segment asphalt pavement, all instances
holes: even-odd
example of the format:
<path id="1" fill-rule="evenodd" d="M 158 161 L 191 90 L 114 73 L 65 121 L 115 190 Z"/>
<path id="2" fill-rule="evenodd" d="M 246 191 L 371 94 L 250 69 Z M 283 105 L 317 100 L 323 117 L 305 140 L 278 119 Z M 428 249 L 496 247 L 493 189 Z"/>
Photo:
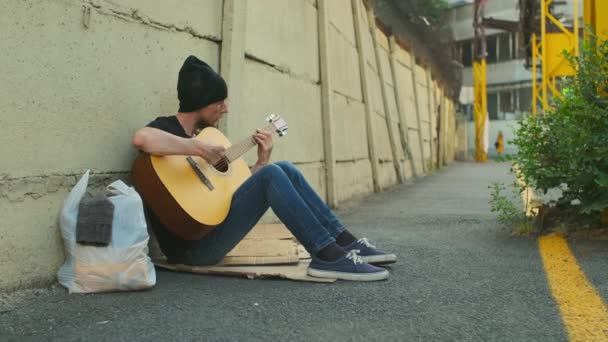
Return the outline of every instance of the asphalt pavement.
<path id="1" fill-rule="evenodd" d="M 470 163 L 457 163 L 411 184 L 403 185 L 349 204 L 338 212 L 346 225 L 359 236 L 366 236 L 379 246 L 398 255 L 398 263 L 390 268 L 391 276 L 388 281 L 374 283 L 340 282 L 333 284 L 316 284 L 282 280 L 255 280 L 176 273 L 158 270 L 156 287 L 148 291 L 89 295 L 69 295 L 61 288 L 26 291 L 4 297 L 4 309 L 0 310 L 0 341 L 40 340 L 75 341 L 128 341 L 147 340 L 170 341 L 529 341 L 568 341 L 568 335 L 547 282 L 536 239 L 512 236 L 509 230 L 499 225 L 490 210 L 488 185 L 495 181 L 513 182 L 506 164 L 489 163 L 482 166 Z M 608 243 L 576 240 L 571 246 L 585 273 L 604 298 L 608 295 L 608 278 L 606 274 Z"/>

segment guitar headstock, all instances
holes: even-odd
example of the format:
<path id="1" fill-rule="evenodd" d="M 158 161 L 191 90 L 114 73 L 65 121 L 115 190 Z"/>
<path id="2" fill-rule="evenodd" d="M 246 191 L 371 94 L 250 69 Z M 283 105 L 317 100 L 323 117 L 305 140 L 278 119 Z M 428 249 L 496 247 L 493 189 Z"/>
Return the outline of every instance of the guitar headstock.
<path id="1" fill-rule="evenodd" d="M 275 132 L 280 136 L 278 137 L 282 137 L 286 135 L 288 130 L 288 125 L 286 121 L 278 115 L 276 114 L 272 114 L 268 116 L 266 120 L 270 125 Z"/>

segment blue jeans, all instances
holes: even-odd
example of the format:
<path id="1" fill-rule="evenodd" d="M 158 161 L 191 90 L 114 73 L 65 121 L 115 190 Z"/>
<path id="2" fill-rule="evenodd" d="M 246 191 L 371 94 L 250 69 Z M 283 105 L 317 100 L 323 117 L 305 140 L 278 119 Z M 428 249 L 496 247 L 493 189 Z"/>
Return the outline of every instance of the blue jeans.
<path id="1" fill-rule="evenodd" d="M 191 242 L 181 263 L 196 265 L 211 265 L 216 264 L 242 240 L 270 207 L 278 217 L 307 250 L 312 255 L 334 242 L 336 237 L 346 229 L 336 216 L 310 186 L 298 169 L 290 162 L 283 161 L 268 165 L 260 169 L 241 185 L 234 195 L 229 213 L 226 220 L 201 240 Z"/>

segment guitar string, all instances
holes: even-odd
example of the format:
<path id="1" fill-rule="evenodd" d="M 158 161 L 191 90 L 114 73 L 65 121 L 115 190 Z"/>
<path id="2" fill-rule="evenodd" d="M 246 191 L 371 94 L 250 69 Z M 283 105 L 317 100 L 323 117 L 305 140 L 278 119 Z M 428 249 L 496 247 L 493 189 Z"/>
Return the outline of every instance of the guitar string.
<path id="1" fill-rule="evenodd" d="M 223 159 L 217 164 L 213 166 L 217 168 L 221 168 L 225 167 L 230 163 L 245 153 L 251 148 L 258 144 L 253 138 L 246 140 L 242 141 L 230 147 L 226 154 L 226 158 Z M 274 133 L 273 129 L 273 125 L 267 125 L 260 130 L 269 130 Z M 235 158 L 232 160 L 228 154 L 233 154 L 234 151 Z"/>
<path id="2" fill-rule="evenodd" d="M 229 161 L 233 161 L 240 156 L 246 152 L 251 148 L 255 146 L 255 143 L 253 139 L 249 139 L 251 140 L 247 140 L 243 141 L 236 145 L 228 149 L 226 155 Z"/>
<path id="3" fill-rule="evenodd" d="M 225 155 L 225 156 L 219 163 L 214 166 L 217 168 L 223 168 L 225 167 L 235 159 L 246 152 L 255 145 L 250 142 L 245 141 L 238 144 L 232 147 L 236 147 L 233 149 L 229 149 Z M 236 156 L 233 160 L 232 157 L 231 159 L 232 155 Z"/>
<path id="4" fill-rule="evenodd" d="M 235 159 L 247 152 L 250 148 L 254 147 L 258 143 L 252 138 L 240 142 L 235 145 L 231 146 L 227 151 L 225 157 L 217 164 L 213 166 L 216 168 L 223 168 L 228 166 L 233 160 L 231 161 L 229 156 L 226 156 L 230 153 L 234 151 L 238 151 L 238 153 L 235 153 Z M 271 125 L 267 125 L 260 130 L 272 130 L 273 126 Z"/>
<path id="5" fill-rule="evenodd" d="M 217 168 L 222 168 L 227 166 L 231 161 L 230 158 L 233 154 L 238 157 L 239 156 L 250 148 L 254 146 L 255 145 L 247 146 L 248 145 L 252 143 L 252 142 L 248 140 L 244 140 L 230 147 L 227 151 L 225 158 L 224 158 L 217 164 L 213 166 Z"/>

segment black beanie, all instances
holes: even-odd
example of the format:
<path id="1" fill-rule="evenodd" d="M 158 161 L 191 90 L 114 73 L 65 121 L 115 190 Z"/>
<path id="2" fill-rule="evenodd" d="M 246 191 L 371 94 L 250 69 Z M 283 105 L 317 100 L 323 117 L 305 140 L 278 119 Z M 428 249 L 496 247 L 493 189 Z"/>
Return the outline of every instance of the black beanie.
<path id="1" fill-rule="evenodd" d="M 189 56 L 185 61 L 179 72 L 177 90 L 180 103 L 179 108 L 179 112 L 190 112 L 198 110 L 210 104 L 227 99 L 227 86 L 223 78 L 217 73 L 207 64 L 194 56 Z"/>

